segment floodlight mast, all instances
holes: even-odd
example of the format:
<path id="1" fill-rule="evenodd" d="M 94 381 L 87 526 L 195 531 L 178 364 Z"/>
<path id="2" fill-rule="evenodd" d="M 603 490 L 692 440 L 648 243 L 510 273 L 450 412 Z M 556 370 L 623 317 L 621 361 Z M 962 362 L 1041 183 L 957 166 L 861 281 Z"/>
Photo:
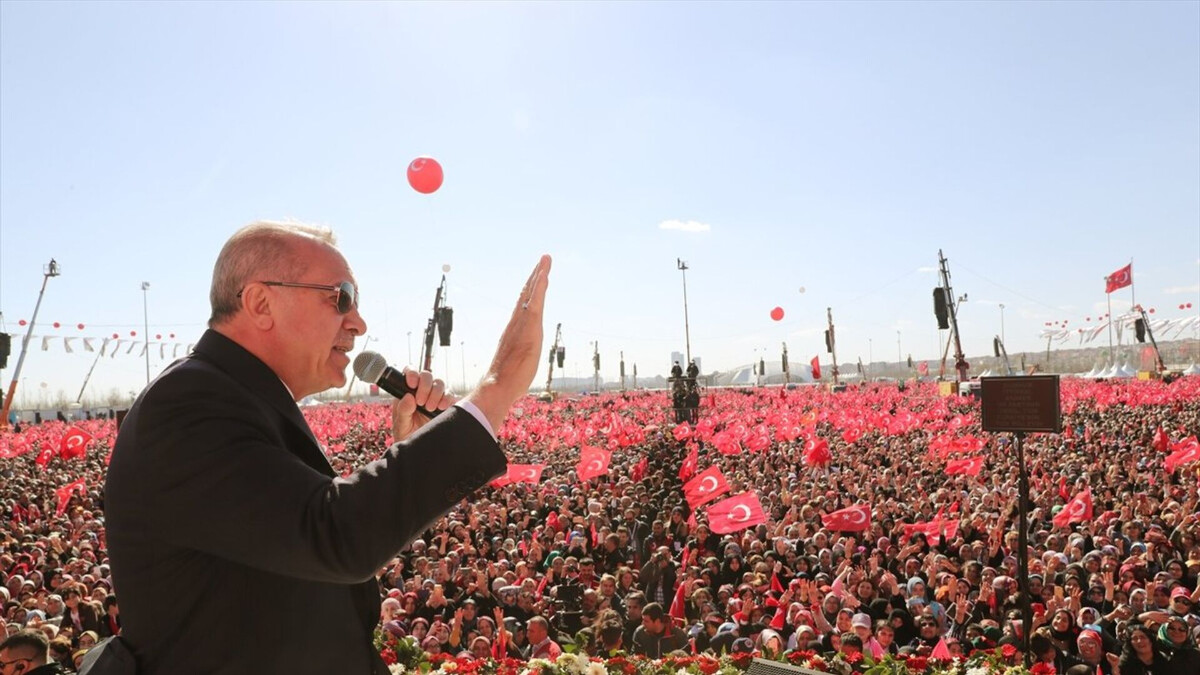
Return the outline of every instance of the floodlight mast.
<path id="1" fill-rule="evenodd" d="M 49 278 L 61 275 L 60 267 L 53 257 L 44 269 L 44 275 L 43 282 L 33 314 L 22 342 L 22 347 L 7 394 L 0 410 L 0 429 L 7 429 L 9 415 L 15 396 L 16 388 L 19 381 L 25 358 L 28 352 L 28 348 Z"/>

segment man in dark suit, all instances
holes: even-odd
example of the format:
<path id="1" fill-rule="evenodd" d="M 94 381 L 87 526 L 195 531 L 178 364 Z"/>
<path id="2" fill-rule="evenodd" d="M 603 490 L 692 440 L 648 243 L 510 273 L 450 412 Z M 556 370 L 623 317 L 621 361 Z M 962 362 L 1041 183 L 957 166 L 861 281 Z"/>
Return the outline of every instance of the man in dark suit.
<path id="1" fill-rule="evenodd" d="M 470 493 L 507 469 L 494 435 L 513 403 L 525 394 L 537 368 L 542 340 L 542 310 L 551 260 L 543 256 L 525 285 L 487 373 L 473 392 L 457 403 L 429 373 L 404 373 L 414 392 L 393 403 L 394 444 L 378 459 L 344 478 L 336 476 L 297 406 L 302 398 L 345 383 L 350 351 L 367 326 L 358 311 L 355 277 L 326 229 L 258 222 L 239 231 L 224 245 L 213 272 L 210 325 L 191 355 L 172 364 L 141 393 L 123 423 L 113 453 L 105 491 L 108 543 L 122 620 L 120 643 L 132 653 L 139 673 L 326 673 L 378 675 L 388 671 L 370 642 L 381 604 L 376 574 L 407 542 Z M 433 421 L 417 409 L 444 411 Z M 97 663 L 93 672 L 114 672 Z"/>

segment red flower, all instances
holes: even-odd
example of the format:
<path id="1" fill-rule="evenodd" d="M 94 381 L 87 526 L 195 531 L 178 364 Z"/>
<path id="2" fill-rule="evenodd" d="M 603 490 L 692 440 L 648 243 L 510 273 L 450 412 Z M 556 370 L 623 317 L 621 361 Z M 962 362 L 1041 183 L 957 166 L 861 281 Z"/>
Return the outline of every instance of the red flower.
<path id="1" fill-rule="evenodd" d="M 386 648 L 381 651 L 380 655 L 385 664 L 390 665 L 397 663 L 397 657 L 394 651 L 390 648 Z"/>
<path id="2" fill-rule="evenodd" d="M 1010 644 L 1006 644 L 1001 647 L 1001 654 L 1005 660 L 1010 660 L 1014 658 L 1018 653 L 1018 649 L 1014 645 Z"/>
<path id="3" fill-rule="evenodd" d="M 747 653 L 735 653 L 730 657 L 733 664 L 740 669 L 746 669 L 753 660 L 753 654 Z"/>
<path id="4" fill-rule="evenodd" d="M 1056 671 L 1053 664 L 1039 661 L 1031 666 L 1031 675 L 1055 675 Z"/>
<path id="5" fill-rule="evenodd" d="M 812 656 L 812 664 L 811 668 L 815 670 L 824 671 L 828 670 L 828 666 L 822 657 L 818 656 Z"/>
<path id="6" fill-rule="evenodd" d="M 913 656 L 908 659 L 907 664 L 908 668 L 912 671 L 921 672 L 925 671 L 928 667 L 928 659 L 924 657 Z"/>
<path id="7" fill-rule="evenodd" d="M 843 657 L 846 662 L 852 665 L 859 663 L 863 658 L 863 654 L 860 652 L 852 652 L 844 655 Z"/>
<path id="8" fill-rule="evenodd" d="M 716 659 L 706 656 L 701 656 L 696 661 L 697 668 L 705 675 L 713 675 L 720 667 L 720 663 Z"/>

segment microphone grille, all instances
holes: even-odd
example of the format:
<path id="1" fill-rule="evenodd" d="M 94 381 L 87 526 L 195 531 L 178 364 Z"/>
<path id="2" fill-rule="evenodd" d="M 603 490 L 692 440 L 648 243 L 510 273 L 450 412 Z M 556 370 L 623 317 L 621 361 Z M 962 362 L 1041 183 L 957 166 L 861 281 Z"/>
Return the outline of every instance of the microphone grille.
<path id="1" fill-rule="evenodd" d="M 369 384 L 377 384 L 387 365 L 386 360 L 379 353 L 371 351 L 362 351 L 355 359 L 353 363 L 353 368 L 356 375 L 359 379 Z"/>

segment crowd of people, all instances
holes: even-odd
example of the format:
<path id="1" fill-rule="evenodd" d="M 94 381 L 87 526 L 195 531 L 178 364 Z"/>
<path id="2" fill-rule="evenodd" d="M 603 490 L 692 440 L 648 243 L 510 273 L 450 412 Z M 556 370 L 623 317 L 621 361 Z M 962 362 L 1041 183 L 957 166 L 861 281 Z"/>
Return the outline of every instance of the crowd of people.
<path id="1" fill-rule="evenodd" d="M 836 394 L 822 387 L 709 390 L 695 423 L 676 424 L 670 395 L 660 392 L 614 393 L 544 403 L 525 398 L 498 433 L 510 463 L 538 467 L 528 480 L 511 476 L 471 495 L 379 570 L 381 643 L 410 636 L 427 653 L 481 658 L 555 658 L 566 648 L 596 656 L 742 652 L 775 658 L 798 652 L 841 653 L 852 662 L 899 654 L 946 659 L 1025 641 L 1017 558 L 1017 466 L 1009 437 L 981 432 L 977 399 L 939 396 L 931 384 L 901 389 L 888 385 L 853 386 Z M 1030 655 L 1042 672 L 1200 674 L 1200 486 L 1200 377 L 1174 383 L 1062 381 L 1064 432 L 1029 436 L 1023 448 L 1030 477 L 1029 542 Z M 106 562 L 103 483 L 115 423 L 101 420 L 80 424 L 93 438 L 84 457 L 47 456 L 42 447 L 57 446 L 68 425 L 53 421 L 0 437 L 0 598 L 10 643 L 0 646 L 0 665 L 44 647 L 65 672 L 73 669 L 90 646 L 121 629 L 119 597 Z M 339 474 L 377 457 L 390 443 L 390 409 L 381 402 L 307 408 L 310 424 Z M 682 486 L 697 472 L 718 465 L 733 495 L 753 492 L 761 502 L 766 521 L 742 530 L 715 534 L 705 506 L 691 508 Z M 830 529 L 825 516 L 855 504 L 870 507 L 866 529 Z M 610 452 L 605 474 L 579 481 L 579 453 L 590 447 Z M 1089 511 L 1064 523 L 1062 510 L 1084 493 L 1092 502 Z M 981 456 L 982 465 L 967 472 L 946 472 L 948 461 Z"/>

